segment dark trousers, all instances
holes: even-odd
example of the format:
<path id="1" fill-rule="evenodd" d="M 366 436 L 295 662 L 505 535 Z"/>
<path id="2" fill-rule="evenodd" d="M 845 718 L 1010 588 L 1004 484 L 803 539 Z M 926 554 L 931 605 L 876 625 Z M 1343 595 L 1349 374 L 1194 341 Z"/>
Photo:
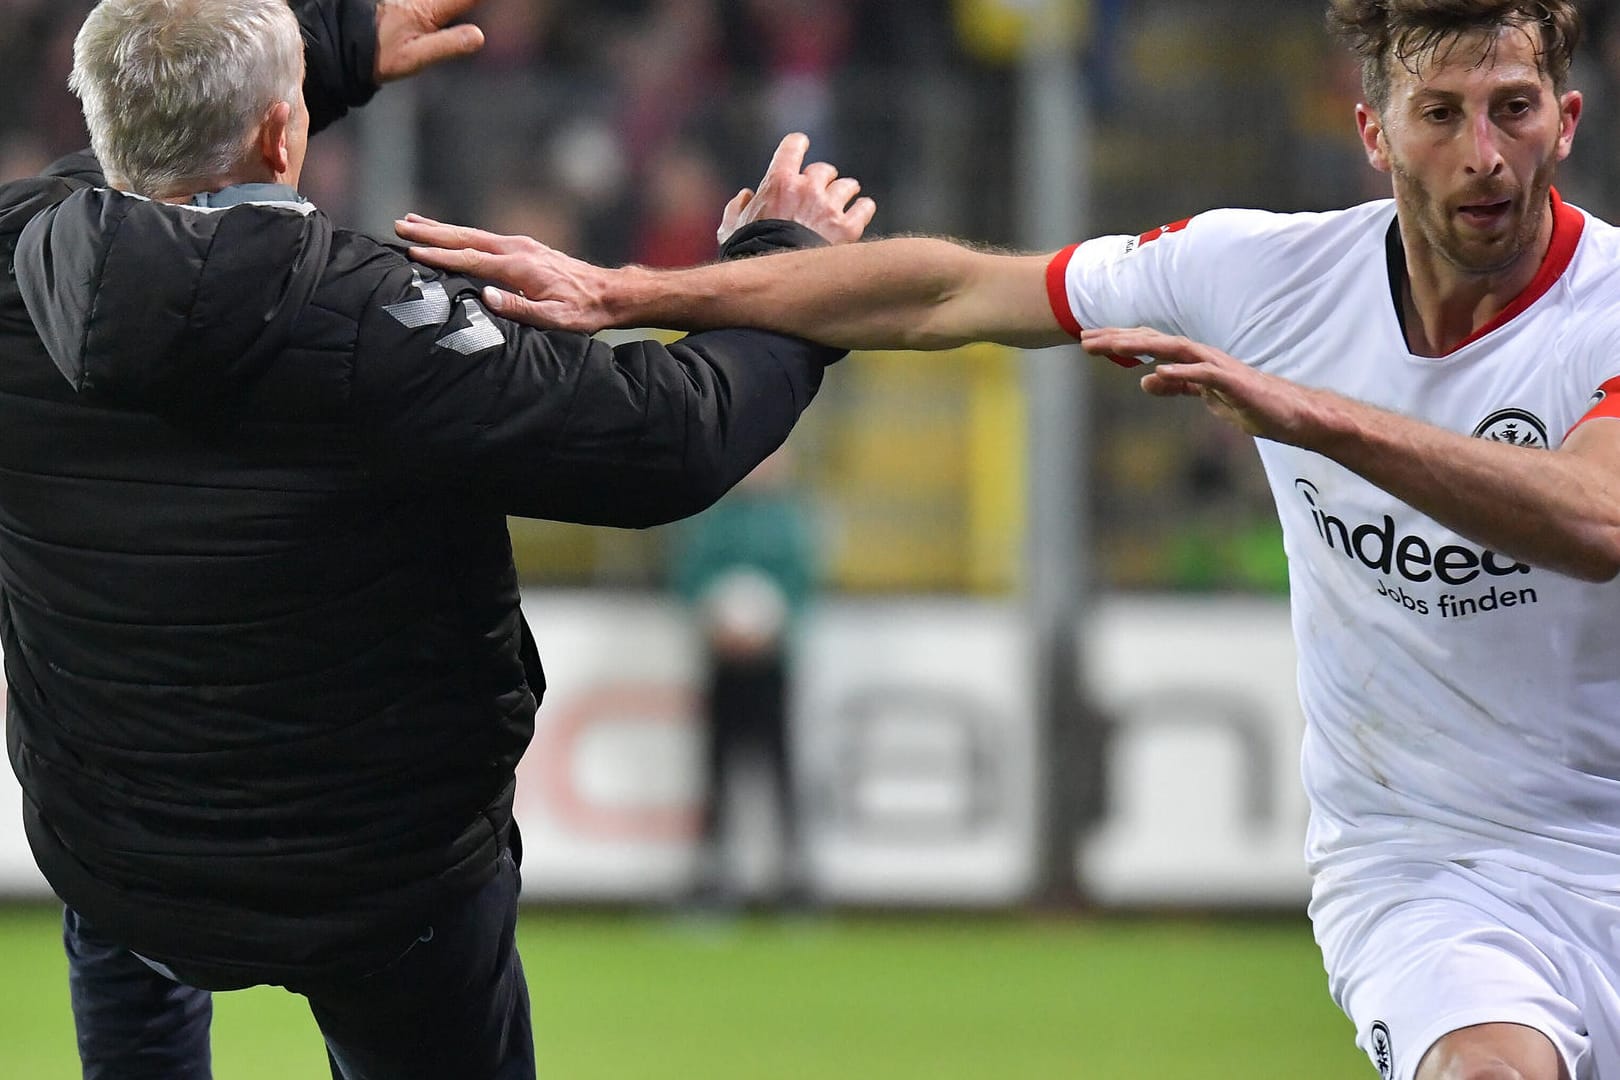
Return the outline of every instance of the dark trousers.
<path id="1" fill-rule="evenodd" d="M 796 888 L 800 853 L 788 715 L 789 679 L 785 656 L 773 653 L 746 659 L 716 659 L 711 666 L 706 694 L 707 720 L 705 759 L 707 781 L 700 823 L 700 841 L 713 852 L 725 833 L 726 782 L 736 764 L 752 756 L 765 765 L 779 812 L 777 816 L 790 890 Z M 714 885 L 705 881 L 700 888 Z"/>
<path id="2" fill-rule="evenodd" d="M 304 996 L 325 1039 L 334 1080 L 529 1080 L 536 1075 L 528 992 L 515 940 L 519 876 L 509 853 L 491 882 L 441 912 L 404 953 L 380 970 L 358 978 L 291 983 L 287 988 Z M 174 979 L 100 934 L 69 908 L 63 921 L 71 994 L 84 1080 L 210 1080 L 211 995 Z"/>

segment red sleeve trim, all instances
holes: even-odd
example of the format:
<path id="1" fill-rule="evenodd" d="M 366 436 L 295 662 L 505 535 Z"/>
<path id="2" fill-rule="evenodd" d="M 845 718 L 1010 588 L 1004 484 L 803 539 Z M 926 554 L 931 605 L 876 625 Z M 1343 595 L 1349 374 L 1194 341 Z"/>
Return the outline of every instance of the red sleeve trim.
<path id="1" fill-rule="evenodd" d="M 1076 243 L 1059 251 L 1049 262 L 1046 272 L 1046 286 L 1049 303 L 1058 323 L 1062 329 L 1077 340 L 1082 336 L 1083 328 L 1076 318 L 1069 303 L 1066 284 L 1068 266 L 1080 245 Z M 1142 361 L 1134 357 L 1126 357 L 1110 354 L 1106 358 L 1120 367 L 1129 368 L 1141 366 Z"/>
<path id="2" fill-rule="evenodd" d="M 1608 380 L 1595 392 L 1589 409 L 1570 429 L 1571 433 L 1587 421 L 1596 418 L 1611 418 L 1620 419 L 1620 376 Z"/>
<path id="3" fill-rule="evenodd" d="M 1068 300 L 1066 282 L 1068 267 L 1080 245 L 1076 243 L 1061 250 L 1050 260 L 1046 272 L 1046 286 L 1049 303 L 1060 327 L 1074 338 L 1079 339 L 1083 331 L 1073 312 Z"/>

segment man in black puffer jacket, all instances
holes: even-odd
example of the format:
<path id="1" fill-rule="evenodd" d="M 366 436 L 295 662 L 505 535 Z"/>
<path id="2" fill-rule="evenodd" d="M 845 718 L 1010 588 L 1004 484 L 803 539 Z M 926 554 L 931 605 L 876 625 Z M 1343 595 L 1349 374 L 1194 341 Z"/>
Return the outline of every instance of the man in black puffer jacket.
<path id="1" fill-rule="evenodd" d="M 78 35 L 73 80 L 111 188 L 57 176 L 0 188 L 0 554 L 0 636 L 9 684 L 8 749 L 24 793 L 24 823 L 41 870 L 64 901 L 75 1014 L 87 1076 L 207 1076 L 207 991 L 273 982 L 307 995 L 340 1078 L 532 1076 L 527 994 L 514 944 L 518 844 L 512 821 L 514 769 L 529 740 L 544 678 L 520 608 L 505 515 L 640 528 L 706 508 L 783 441 L 839 353 L 781 336 L 734 330 L 610 347 L 582 335 L 538 331 L 493 319 L 479 303 L 477 283 L 414 265 L 398 250 L 334 226 L 296 193 L 307 129 L 298 30 L 283 0 L 103 0 Z M 727 207 L 728 255 L 821 241 L 802 222 L 839 241 L 859 238 L 873 207 L 823 167 L 800 171 L 804 142 L 786 139 L 757 195 Z M 363 97 L 348 74 L 379 46 L 344 30 L 331 5 L 308 4 L 304 21 L 320 119 Z"/>

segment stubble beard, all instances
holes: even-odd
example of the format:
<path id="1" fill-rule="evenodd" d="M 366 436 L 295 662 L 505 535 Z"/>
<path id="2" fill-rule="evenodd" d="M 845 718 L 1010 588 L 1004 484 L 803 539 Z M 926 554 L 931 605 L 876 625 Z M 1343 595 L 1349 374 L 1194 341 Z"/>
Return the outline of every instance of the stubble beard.
<path id="1" fill-rule="evenodd" d="M 1511 268 L 1536 243 L 1544 216 L 1549 210 L 1550 190 L 1557 171 L 1557 159 L 1549 156 L 1532 177 L 1527 199 L 1524 192 L 1498 188 L 1482 189 L 1464 196 L 1463 200 L 1510 197 L 1515 201 L 1509 212 L 1512 218 L 1509 229 L 1498 238 L 1481 240 L 1465 236 L 1444 200 L 1439 199 L 1413 174 L 1400 163 L 1391 164 L 1400 205 L 1415 208 L 1417 224 L 1429 247 L 1455 269 L 1469 275 L 1488 276 Z"/>

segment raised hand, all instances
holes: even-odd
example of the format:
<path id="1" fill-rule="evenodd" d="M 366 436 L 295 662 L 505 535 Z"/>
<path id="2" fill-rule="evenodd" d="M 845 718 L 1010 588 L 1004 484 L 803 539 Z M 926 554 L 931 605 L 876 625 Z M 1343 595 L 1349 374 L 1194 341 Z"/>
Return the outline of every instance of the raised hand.
<path id="1" fill-rule="evenodd" d="M 782 139 L 757 189 L 743 188 L 725 207 L 717 236 L 722 245 L 740 228 L 759 219 L 781 219 L 795 221 L 810 228 L 832 244 L 859 240 L 876 212 L 876 203 L 869 197 L 856 198 L 862 187 L 853 177 L 840 177 L 835 167 L 822 161 L 802 166 L 810 141 L 803 133 L 792 133 Z"/>
<path id="2" fill-rule="evenodd" d="M 613 324 L 602 304 L 607 270 L 571 257 L 526 236 L 504 236 L 478 229 L 442 223 L 414 214 L 395 222 L 396 234 L 415 245 L 409 251 L 413 260 L 453 272 L 499 282 L 511 292 L 490 287 L 483 291 L 483 301 L 496 314 L 537 326 L 590 333 Z"/>
<path id="3" fill-rule="evenodd" d="M 378 0 L 376 11 L 378 38 L 374 76 L 379 84 L 408 77 L 438 63 L 476 53 L 484 46 L 484 35 L 478 27 L 471 25 L 448 26 L 450 22 L 465 15 L 479 0 Z"/>
<path id="4" fill-rule="evenodd" d="M 1263 373 L 1213 347 L 1144 327 L 1129 329 L 1105 328 L 1084 330 L 1080 341 L 1084 350 L 1098 356 L 1148 356 L 1159 362 L 1140 380 L 1143 391 L 1155 396 L 1199 396 L 1212 413 L 1251 435 L 1296 445 L 1306 445 L 1317 423 L 1323 404 L 1324 393 Z"/>

